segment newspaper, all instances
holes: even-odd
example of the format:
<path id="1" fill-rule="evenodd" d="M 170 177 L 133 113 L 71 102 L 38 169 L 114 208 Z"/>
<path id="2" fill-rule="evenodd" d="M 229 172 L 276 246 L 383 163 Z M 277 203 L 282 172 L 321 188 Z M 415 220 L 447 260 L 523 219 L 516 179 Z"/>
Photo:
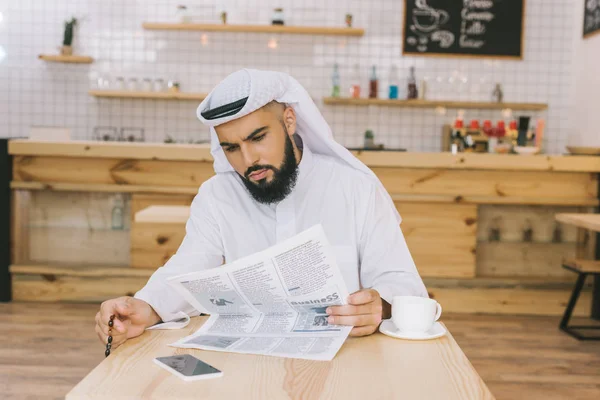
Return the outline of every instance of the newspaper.
<path id="1" fill-rule="evenodd" d="M 192 305 L 202 313 L 211 315 L 197 332 L 172 344 L 175 347 L 267 355 L 315 360 L 332 360 L 342 345 L 353 327 L 328 324 L 327 306 L 347 304 L 348 291 L 321 225 L 317 225 L 288 240 L 262 251 L 217 268 L 178 276 L 169 279 L 169 283 Z"/>

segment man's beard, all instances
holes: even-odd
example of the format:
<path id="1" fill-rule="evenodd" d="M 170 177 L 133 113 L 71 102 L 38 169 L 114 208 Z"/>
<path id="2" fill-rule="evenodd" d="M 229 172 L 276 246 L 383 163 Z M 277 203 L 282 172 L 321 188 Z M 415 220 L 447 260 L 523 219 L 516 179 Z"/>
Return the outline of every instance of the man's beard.
<path id="1" fill-rule="evenodd" d="M 298 167 L 295 157 L 293 145 L 289 135 L 285 131 L 286 143 L 285 141 L 284 160 L 279 169 L 271 165 L 256 165 L 249 168 L 245 173 L 245 177 L 240 176 L 245 186 L 251 195 L 257 202 L 265 204 L 270 204 L 279 202 L 289 195 L 295 186 L 298 173 Z M 271 169 L 274 173 L 271 182 L 267 182 L 266 178 L 253 182 L 248 179 L 249 174 L 262 169 Z"/>

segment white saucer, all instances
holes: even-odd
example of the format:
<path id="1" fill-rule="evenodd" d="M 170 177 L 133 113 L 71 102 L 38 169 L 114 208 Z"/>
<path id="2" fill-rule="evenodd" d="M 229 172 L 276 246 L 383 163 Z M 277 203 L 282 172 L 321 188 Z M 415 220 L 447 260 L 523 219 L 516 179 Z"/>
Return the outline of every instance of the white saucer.
<path id="1" fill-rule="evenodd" d="M 402 332 L 398 330 L 390 318 L 382 322 L 379 328 L 380 332 L 384 334 L 395 338 L 411 340 L 428 340 L 438 338 L 446 335 L 447 331 L 439 322 L 435 322 L 431 329 L 426 332 L 422 333 L 418 333 Z"/>

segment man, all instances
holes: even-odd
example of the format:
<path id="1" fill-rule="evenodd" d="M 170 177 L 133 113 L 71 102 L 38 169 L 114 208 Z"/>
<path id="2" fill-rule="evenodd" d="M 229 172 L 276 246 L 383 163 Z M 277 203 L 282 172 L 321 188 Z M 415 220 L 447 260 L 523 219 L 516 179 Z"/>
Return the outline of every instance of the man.
<path id="1" fill-rule="evenodd" d="M 328 323 L 353 326 L 351 336 L 362 336 L 374 333 L 382 319 L 390 317 L 392 297 L 398 295 L 428 296 L 398 225 L 401 220 L 391 199 L 373 172 L 333 139 L 330 129 L 307 92 L 295 79 L 284 73 L 252 70 L 241 70 L 230 75 L 213 90 L 198 108 L 198 118 L 211 129 L 211 147 L 216 175 L 202 184 L 191 206 L 191 214 L 186 226 L 186 235 L 176 254 L 152 275 L 147 284 L 133 297 L 122 297 L 104 302 L 96 317 L 96 331 L 103 344 L 108 342 L 110 316 L 115 315 L 111 341 L 113 350 L 127 339 L 141 335 L 146 327 L 176 319 L 181 311 L 193 316 L 197 312 L 165 282 L 168 277 L 215 267 L 265 249 L 319 223 L 323 226 L 351 295 L 347 305 L 328 307 Z"/>

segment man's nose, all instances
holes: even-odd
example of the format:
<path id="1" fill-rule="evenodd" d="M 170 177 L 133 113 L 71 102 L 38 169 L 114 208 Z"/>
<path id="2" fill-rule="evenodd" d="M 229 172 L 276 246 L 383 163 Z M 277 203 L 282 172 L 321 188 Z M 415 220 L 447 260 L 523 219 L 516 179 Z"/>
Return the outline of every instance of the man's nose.
<path id="1" fill-rule="evenodd" d="M 247 168 L 248 168 L 258 163 L 259 158 L 257 153 L 250 148 L 247 148 L 242 150 L 244 160 L 246 167 Z"/>

